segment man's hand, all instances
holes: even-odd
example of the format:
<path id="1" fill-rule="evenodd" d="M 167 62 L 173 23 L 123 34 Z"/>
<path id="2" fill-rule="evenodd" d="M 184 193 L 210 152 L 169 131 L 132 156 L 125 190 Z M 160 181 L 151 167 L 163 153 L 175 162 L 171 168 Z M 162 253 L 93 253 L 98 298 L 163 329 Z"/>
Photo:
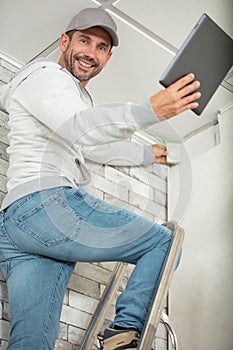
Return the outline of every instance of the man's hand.
<path id="1" fill-rule="evenodd" d="M 154 153 L 154 158 L 156 163 L 157 162 L 162 164 L 166 164 L 167 151 L 165 146 L 159 144 L 155 144 L 153 145 L 152 145 Z"/>
<path id="2" fill-rule="evenodd" d="M 150 99 L 151 105 L 159 119 L 162 120 L 168 119 L 185 111 L 185 110 L 197 108 L 199 103 L 195 101 L 201 97 L 201 92 L 193 92 L 200 87 L 200 83 L 194 80 L 194 74 L 191 73 L 180 79 L 165 89 L 152 96 Z"/>

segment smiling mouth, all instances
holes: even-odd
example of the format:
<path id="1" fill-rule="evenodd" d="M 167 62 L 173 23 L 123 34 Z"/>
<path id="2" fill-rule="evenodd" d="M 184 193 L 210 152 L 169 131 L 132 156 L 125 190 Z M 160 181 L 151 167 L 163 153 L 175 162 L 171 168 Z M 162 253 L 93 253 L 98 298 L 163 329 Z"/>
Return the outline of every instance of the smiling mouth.
<path id="1" fill-rule="evenodd" d="M 93 66 L 93 65 L 85 63 L 85 62 L 78 60 L 80 61 L 78 61 L 81 66 L 85 68 L 92 68 Z"/>
<path id="2" fill-rule="evenodd" d="M 76 59 L 81 67 L 85 69 L 89 69 L 97 67 L 97 63 L 95 62 L 90 62 L 86 60 L 80 59 L 82 58 L 77 57 Z"/>

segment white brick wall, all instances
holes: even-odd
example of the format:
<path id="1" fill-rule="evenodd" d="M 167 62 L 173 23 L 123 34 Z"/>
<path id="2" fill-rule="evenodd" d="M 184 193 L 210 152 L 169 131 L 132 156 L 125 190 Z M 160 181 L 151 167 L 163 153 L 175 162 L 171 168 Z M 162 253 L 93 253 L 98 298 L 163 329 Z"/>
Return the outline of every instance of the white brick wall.
<path id="1" fill-rule="evenodd" d="M 89 163 L 93 175 L 91 184 L 87 190 L 93 194 L 107 201 L 128 209 L 150 219 L 160 223 L 166 220 L 166 201 L 167 185 L 166 181 L 168 169 L 167 167 L 156 164 L 146 167 L 133 167 L 135 168 L 103 166 Z M 104 290 L 106 284 L 114 268 L 115 263 L 89 263 L 91 264 L 78 263 L 70 280 L 64 300 L 61 318 L 61 323 L 60 334 L 55 347 L 56 350 L 79 350 L 86 329 L 93 313 Z M 6 150 L 8 143 L 7 135 L 8 131 L 8 127 L 7 123 L 8 117 L 4 112 L 0 111 L 0 203 L 6 192 L 6 174 L 8 163 L 8 157 Z M 3 275 L 0 270 L 0 349 L 5 350 L 7 346 L 7 341 L 9 338 L 9 322 L 10 318 L 7 297 L 7 290 Z M 0 86 L 8 82 L 18 69 L 0 57 Z M 163 350 L 167 349 L 167 335 L 162 325 L 158 330 L 155 346 L 155 350 Z M 124 289 L 125 285 L 133 267 L 128 266 L 123 280 L 120 287 L 119 292 Z M 106 316 L 106 323 L 114 318 L 114 306 L 112 306 Z"/>

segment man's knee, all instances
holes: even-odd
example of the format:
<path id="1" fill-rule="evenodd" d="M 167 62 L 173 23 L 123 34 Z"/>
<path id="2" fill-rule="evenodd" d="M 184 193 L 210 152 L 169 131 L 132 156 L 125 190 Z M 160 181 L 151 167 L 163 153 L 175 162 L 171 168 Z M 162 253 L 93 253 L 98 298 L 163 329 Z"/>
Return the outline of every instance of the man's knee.
<path id="1" fill-rule="evenodd" d="M 47 350 L 53 349 L 55 341 L 59 333 L 60 320 L 60 316 L 64 295 L 68 282 L 73 270 L 74 264 L 66 263 L 40 257 L 36 257 L 19 264 L 14 264 L 7 280 L 9 303 L 10 307 L 11 329 L 10 341 L 9 346 L 9 350 L 21 349 L 28 350 L 46 349 Z"/>

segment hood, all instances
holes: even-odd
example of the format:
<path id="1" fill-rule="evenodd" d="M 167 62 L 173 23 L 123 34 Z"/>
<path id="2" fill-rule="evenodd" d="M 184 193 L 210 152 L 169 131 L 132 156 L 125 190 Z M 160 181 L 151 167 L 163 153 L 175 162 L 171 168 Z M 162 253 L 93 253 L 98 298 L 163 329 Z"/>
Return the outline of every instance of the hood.
<path id="1" fill-rule="evenodd" d="M 44 58 L 39 58 L 29 63 L 19 70 L 9 83 L 0 87 L 0 110 L 1 110 L 8 113 L 8 107 L 12 96 L 16 88 L 29 76 L 34 72 L 40 69 L 52 66 L 61 69 L 60 65 L 48 59 Z"/>

